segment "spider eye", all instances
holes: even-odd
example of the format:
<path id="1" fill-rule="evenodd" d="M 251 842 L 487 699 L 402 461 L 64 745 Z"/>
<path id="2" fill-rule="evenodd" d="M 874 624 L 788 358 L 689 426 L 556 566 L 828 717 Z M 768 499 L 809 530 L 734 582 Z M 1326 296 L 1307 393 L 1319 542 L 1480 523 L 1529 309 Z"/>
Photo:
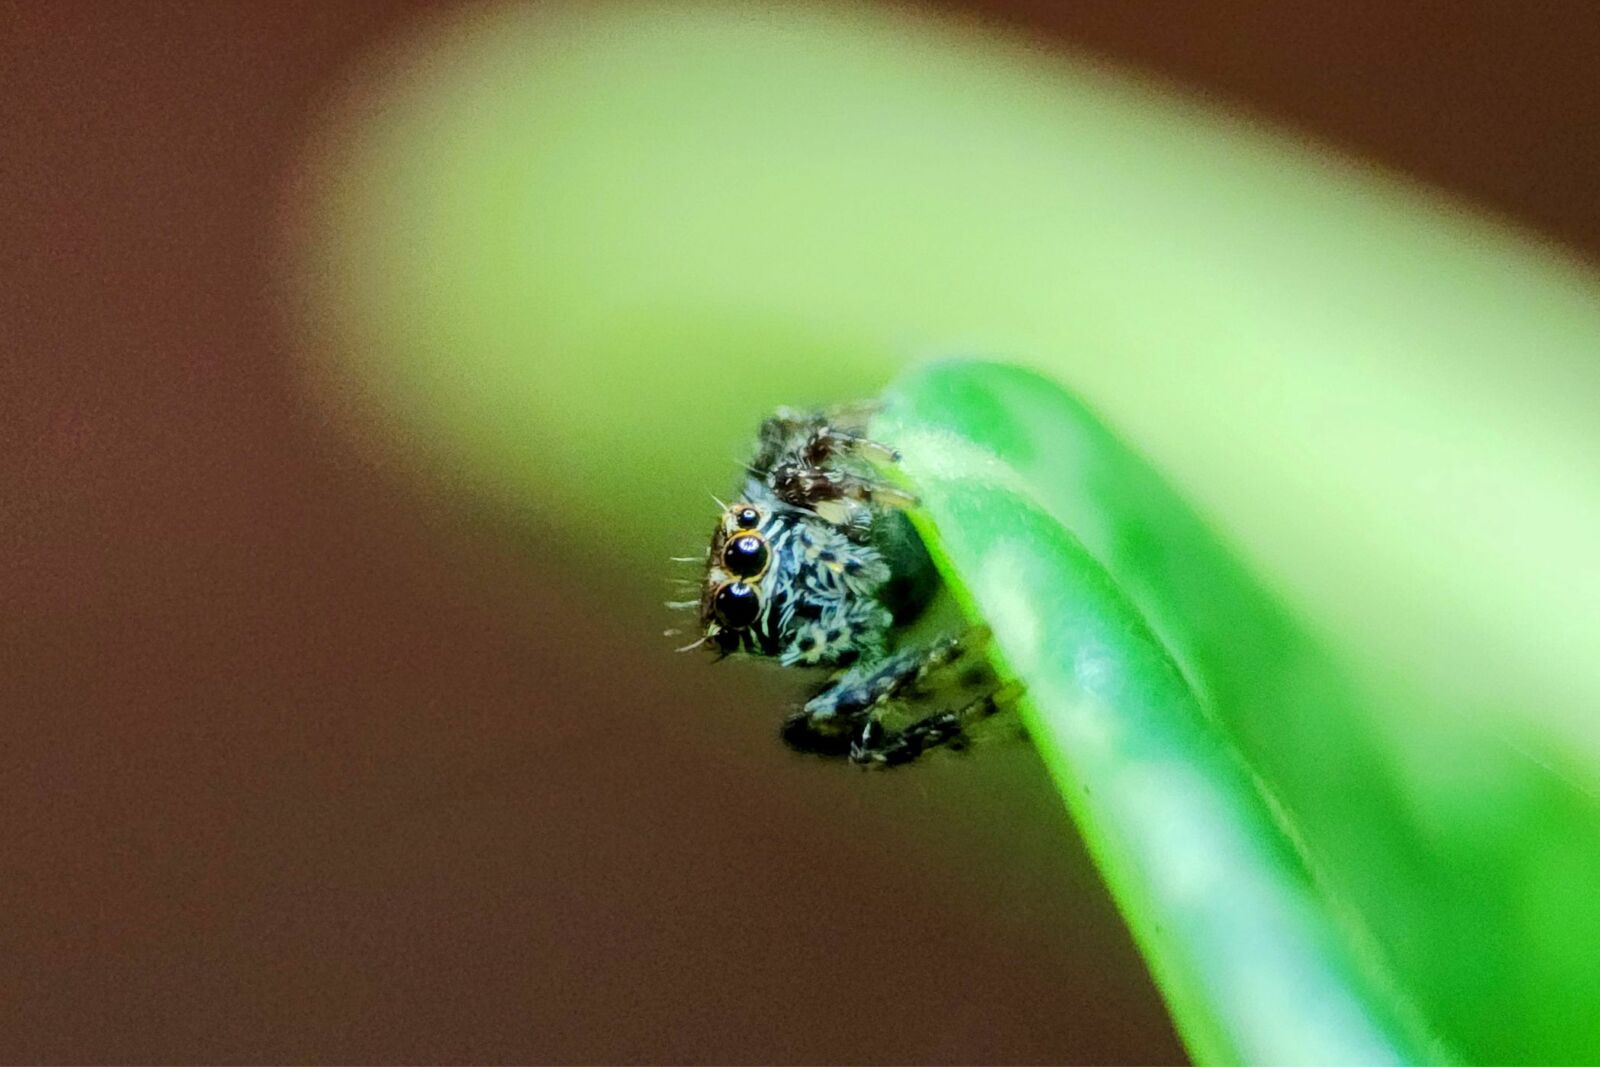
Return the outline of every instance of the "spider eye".
<path id="1" fill-rule="evenodd" d="M 750 578 L 758 575 L 765 571 L 769 558 L 769 551 L 764 540 L 758 534 L 750 533 L 736 537 L 727 544 L 723 553 L 723 563 L 727 570 L 742 578 Z"/>
<path id="2" fill-rule="evenodd" d="M 760 523 L 760 512 L 754 507 L 746 505 L 735 509 L 735 521 L 738 527 L 745 529 L 755 529 Z"/>
<path id="3" fill-rule="evenodd" d="M 760 598 L 754 588 L 742 582 L 734 582 L 722 586 L 714 596 L 713 608 L 716 620 L 728 629 L 745 629 L 755 621 L 760 611 Z"/>

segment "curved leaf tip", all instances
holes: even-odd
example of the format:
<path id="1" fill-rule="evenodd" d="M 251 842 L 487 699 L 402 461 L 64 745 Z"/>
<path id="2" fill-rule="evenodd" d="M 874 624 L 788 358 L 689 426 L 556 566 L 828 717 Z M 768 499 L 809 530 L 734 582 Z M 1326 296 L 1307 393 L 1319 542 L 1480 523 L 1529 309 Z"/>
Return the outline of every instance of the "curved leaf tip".
<path id="1" fill-rule="evenodd" d="M 1172 492 L 1071 397 L 1032 373 L 1001 365 L 955 362 L 919 367 L 895 385 L 876 433 L 902 448 L 906 472 L 923 498 L 923 529 L 956 592 L 990 625 L 1005 663 L 1029 687 L 1024 712 L 1030 729 L 1139 943 L 1193 1054 L 1203 1062 L 1356 1063 L 1436 1061 L 1449 1058 L 1333 886 L 1321 877 L 1292 818 L 1244 756 L 1233 698 L 1237 655 L 1219 658 L 1217 634 L 1248 652 L 1246 668 L 1269 693 L 1302 684 L 1326 692 L 1327 672 L 1264 594 Z"/>

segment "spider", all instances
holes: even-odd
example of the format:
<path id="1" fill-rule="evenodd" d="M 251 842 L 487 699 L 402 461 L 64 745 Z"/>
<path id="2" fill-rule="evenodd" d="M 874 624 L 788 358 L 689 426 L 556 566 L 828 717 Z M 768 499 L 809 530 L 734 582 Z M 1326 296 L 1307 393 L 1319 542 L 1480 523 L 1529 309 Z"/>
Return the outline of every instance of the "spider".
<path id="1" fill-rule="evenodd" d="M 925 611 L 940 587 L 932 561 L 904 511 L 916 498 L 879 477 L 872 463 L 897 463 L 898 452 L 864 434 L 871 407 L 860 406 L 812 412 L 782 408 L 762 423 L 738 501 L 722 506 L 705 558 L 700 598 L 668 605 L 698 611 L 702 636 L 680 652 L 707 645 L 721 657 L 737 653 L 775 658 L 783 665 L 832 669 L 831 681 L 784 721 L 781 737 L 794 749 L 881 767 L 908 763 L 934 747 L 963 747 L 966 725 L 999 711 L 1009 693 L 992 689 L 954 709 L 944 709 L 895 727 L 884 721 L 890 708 L 922 694 L 924 682 L 946 673 L 978 649 L 986 635 L 980 630 L 915 645 L 900 640 L 908 626 Z"/>

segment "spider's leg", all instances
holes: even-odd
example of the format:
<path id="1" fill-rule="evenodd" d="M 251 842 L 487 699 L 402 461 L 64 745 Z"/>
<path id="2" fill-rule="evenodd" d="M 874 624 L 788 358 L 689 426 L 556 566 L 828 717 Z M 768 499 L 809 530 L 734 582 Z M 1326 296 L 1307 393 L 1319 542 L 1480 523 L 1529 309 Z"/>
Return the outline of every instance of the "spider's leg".
<path id="1" fill-rule="evenodd" d="M 805 713 L 818 718 L 840 718 L 854 720 L 875 710 L 913 687 L 934 672 L 952 663 L 985 640 L 988 634 L 980 628 L 960 637 L 946 637 L 922 648 L 898 652 L 881 661 L 851 669 L 837 683 L 811 699 L 804 707 Z"/>
<path id="2" fill-rule="evenodd" d="M 901 457 L 898 450 L 860 434 L 829 425 L 819 425 L 813 429 L 801 453 L 803 459 L 808 466 L 821 467 L 836 453 L 845 453 L 854 455 L 869 454 L 882 462 L 897 463 Z"/>
<path id="3" fill-rule="evenodd" d="M 905 509 L 917 503 L 915 496 L 889 483 L 842 469 L 808 465 L 802 462 L 788 461 L 777 464 L 770 472 L 771 487 L 776 495 L 786 503 L 816 511 L 820 505 L 838 501 Z"/>
<path id="4" fill-rule="evenodd" d="M 908 687 L 917 676 L 925 658 L 919 653 L 897 653 L 889 658 L 858 662 L 785 720 L 781 732 L 784 741 L 796 750 L 839 756 L 848 755 L 861 724 L 881 703 Z"/>
<path id="5" fill-rule="evenodd" d="M 886 658 L 858 663 L 786 719 L 781 732 L 784 741 L 798 750 L 844 756 L 856 747 L 865 724 L 875 723 L 886 703 L 910 690 L 929 675 L 953 663 L 987 639 L 987 631 L 978 627 L 964 636 L 945 638 L 925 647 L 898 652 Z M 929 734 L 934 727 L 923 727 L 921 734 Z"/>
<path id="6" fill-rule="evenodd" d="M 816 511 L 819 505 L 840 501 L 843 514 L 830 520 L 848 526 L 848 512 L 861 506 L 908 507 L 916 500 L 897 487 L 873 476 L 868 460 L 891 463 L 899 461 L 898 451 L 866 436 L 867 423 L 880 405 L 873 402 L 809 411 L 781 407 L 763 421 L 758 432 L 756 449 L 747 467 L 755 477 L 763 479 L 780 500 L 790 505 Z"/>
<path id="7" fill-rule="evenodd" d="M 911 762 L 930 749 L 959 742 L 968 726 L 991 716 L 1010 705 L 1021 693 L 1020 686 L 1008 685 L 979 697 L 956 711 L 943 711 L 923 717 L 900 729 L 888 729 L 874 716 L 862 721 L 851 741 L 849 756 L 854 763 L 868 766 L 891 767 Z"/>

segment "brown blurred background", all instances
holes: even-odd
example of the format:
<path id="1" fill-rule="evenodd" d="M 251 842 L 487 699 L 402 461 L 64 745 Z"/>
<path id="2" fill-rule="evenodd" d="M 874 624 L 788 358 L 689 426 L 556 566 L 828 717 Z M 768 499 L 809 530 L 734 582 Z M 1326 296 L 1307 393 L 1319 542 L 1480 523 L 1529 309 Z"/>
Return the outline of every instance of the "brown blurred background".
<path id="1" fill-rule="evenodd" d="M 1014 745 L 907 774 L 865 776 L 788 755 L 773 739 L 777 710 L 797 692 L 782 675 L 731 678 L 607 617 L 615 591 L 585 573 L 603 557 L 555 557 L 531 515 L 475 512 L 450 488 L 377 470 L 309 405 L 273 273 L 286 187 L 308 131 L 358 55 L 411 25 L 425 4 L 13 4 L 0 8 L 0 427 L 0 634 L 0 905 L 0 1060 L 19 1061 L 1175 1061 L 1183 1055 L 1130 945 L 1029 750 Z M 1393 5 L 1368 1 L 1330 5 L 970 3 L 941 6 L 1028 34 L 1044 48 L 1083 49 L 1474 200 L 1590 257 L 1600 257 L 1600 10 L 1588 5 Z"/>

